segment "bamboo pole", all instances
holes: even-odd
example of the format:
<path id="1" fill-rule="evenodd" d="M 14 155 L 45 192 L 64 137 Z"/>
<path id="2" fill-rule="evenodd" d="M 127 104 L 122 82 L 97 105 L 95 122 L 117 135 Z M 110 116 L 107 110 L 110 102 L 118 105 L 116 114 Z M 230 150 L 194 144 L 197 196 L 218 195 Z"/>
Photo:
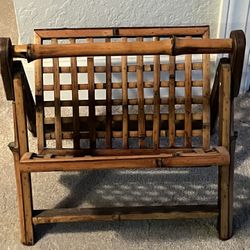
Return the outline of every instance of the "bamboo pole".
<path id="1" fill-rule="evenodd" d="M 100 43 L 71 44 L 64 44 L 54 45 L 56 44 L 44 45 L 33 44 L 25 45 L 13 45 L 13 56 L 16 57 L 26 58 L 30 61 L 37 59 L 48 58 L 78 56 L 100 56 L 123 55 L 156 55 L 163 54 L 172 55 L 189 54 L 212 53 L 228 53 L 232 52 L 232 39 L 190 39 L 172 38 L 167 40 L 146 42 L 144 41 L 129 42 L 121 41 L 123 42 L 107 43 L 104 42 Z"/>

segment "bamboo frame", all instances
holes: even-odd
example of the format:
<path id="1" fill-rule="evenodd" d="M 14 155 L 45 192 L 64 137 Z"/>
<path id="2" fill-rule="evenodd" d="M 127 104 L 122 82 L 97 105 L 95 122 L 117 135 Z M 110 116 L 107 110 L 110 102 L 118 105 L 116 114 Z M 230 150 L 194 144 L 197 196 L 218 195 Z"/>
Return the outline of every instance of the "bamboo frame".
<path id="1" fill-rule="evenodd" d="M 1 46 L 0 57 L 2 65 L 7 65 L 7 70 L 2 72 L 8 98 L 15 100 L 13 104 L 15 132 L 15 144 L 11 147 L 14 155 L 22 242 L 27 245 L 34 244 L 33 226 L 37 224 L 74 221 L 159 219 L 219 217 L 219 238 L 225 240 L 232 237 L 233 168 L 234 143 L 233 118 L 233 97 L 237 95 L 241 71 L 234 60 L 240 60 L 244 46 L 244 34 L 236 32 L 227 39 L 209 39 L 209 29 L 206 25 L 198 27 L 173 27 L 71 29 L 51 30 L 36 30 L 35 45 L 15 45 Z M 219 188 L 218 205 L 207 205 L 149 207 L 99 208 L 33 210 L 30 172 L 74 171 L 79 170 L 122 168 L 162 168 L 205 167 L 219 165 Z M 15 62 L 13 75 L 11 66 L 12 57 L 20 57 L 35 60 L 36 74 L 36 130 L 34 126 L 34 104 L 21 63 Z M 230 60 L 221 60 L 217 70 L 214 88 L 210 100 L 209 55 L 213 53 L 230 53 Z M 217 107 L 219 102 L 219 147 L 210 147 L 210 125 L 214 126 L 216 119 L 215 114 L 210 118 L 210 108 Z M 29 152 L 26 120 L 30 120 L 31 130 L 38 133 L 38 154 Z M 61 111 L 61 107 L 72 107 L 73 115 L 66 118 Z M 70 57 L 70 66 L 60 66 L 58 57 Z M 61 91 L 72 91 L 72 99 L 61 101 Z M 62 85 L 59 74 L 69 74 L 72 81 Z M 95 65 L 94 56 L 105 56 L 105 65 Z M 55 108 L 55 117 L 48 117 L 45 113 L 45 108 Z M 202 144 L 196 147 L 192 143 L 193 136 L 202 138 Z M 121 149 L 113 148 L 112 139 L 121 139 Z M 192 54 L 203 54 L 201 62 L 192 62 Z M 54 100 L 45 101 L 44 97 L 49 90 L 54 93 Z M 53 83 L 47 84 L 43 74 L 53 74 Z M 193 69 L 202 72 L 202 79 L 193 79 Z M 80 116 L 79 107 L 87 107 L 89 112 L 87 116 Z M 64 148 L 62 140 L 71 140 L 74 148 Z M 87 65 L 79 65 L 77 60 L 81 55 L 86 57 Z M 52 67 L 44 65 L 43 59 L 53 57 Z M 98 99 L 95 93 L 99 90 L 105 91 L 105 99 Z M 106 112 L 102 114 L 95 114 L 98 106 L 105 106 Z M 87 82 L 80 82 L 77 74 L 87 74 Z M 197 87 L 202 89 L 202 94 L 194 96 L 191 91 Z M 95 82 L 98 73 L 105 74 L 103 82 Z M 12 97 L 9 84 L 11 78 L 14 78 L 14 92 Z M 81 99 L 79 91 L 88 91 L 88 99 Z M 130 139 L 138 139 L 137 148 L 131 148 Z M 117 66 L 112 60 L 113 56 L 122 56 Z M 185 54 L 184 62 L 179 62 L 175 55 Z M 48 140 L 54 140 L 56 147 L 47 148 Z M 89 147 L 83 148 L 81 144 L 82 139 L 89 141 Z M 200 105 L 203 110 L 193 111 L 192 105 Z M 60 39 L 67 39 L 70 44 L 57 44 Z M 161 55 L 169 55 L 167 63 L 162 61 Z M 166 137 L 168 146 L 162 146 L 160 141 Z M 86 39 L 87 43 L 79 44 L 77 40 L 81 38 Z M 178 96 L 178 87 L 184 91 L 184 96 Z M 183 71 L 184 78 L 179 80 L 178 71 Z M 114 74 L 120 74 L 121 82 L 115 80 Z M 154 55 L 148 64 L 145 55 Z M 146 74 L 152 74 L 152 80 L 145 80 Z M 130 107 L 137 107 L 136 113 L 130 113 Z M 135 62 L 130 63 L 129 55 L 135 56 Z M 112 91 L 120 91 L 120 97 L 115 96 Z M 51 45 L 44 45 L 43 41 L 52 41 Z M 149 112 L 145 109 L 146 104 L 153 109 Z M 102 140 L 106 141 L 99 147 L 97 141 Z M 113 108 L 120 108 L 121 112 L 115 113 Z M 146 143 L 146 139 L 152 139 L 152 145 Z M 236 72 L 237 77 L 232 78 L 232 71 Z M 147 96 L 146 91 L 152 92 L 153 96 Z M 183 139 L 183 143 L 179 146 L 178 139 Z M 101 38 L 106 42 L 94 41 Z M 231 87 L 231 78 L 233 82 L 233 91 Z M 169 93 L 164 97 L 164 90 Z M 136 93 L 131 98 L 131 92 Z M 178 106 L 183 107 L 178 111 Z M 131 80 L 133 73 L 135 78 Z"/>

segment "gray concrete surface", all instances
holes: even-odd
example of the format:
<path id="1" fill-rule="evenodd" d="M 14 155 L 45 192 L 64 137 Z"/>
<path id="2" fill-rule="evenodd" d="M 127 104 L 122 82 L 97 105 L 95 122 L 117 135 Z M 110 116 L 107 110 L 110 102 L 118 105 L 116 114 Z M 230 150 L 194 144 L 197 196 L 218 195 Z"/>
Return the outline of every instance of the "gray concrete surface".
<path id="1" fill-rule="evenodd" d="M 36 228 L 37 243 L 31 249 L 149 249 L 250 249 L 250 137 L 250 93 L 238 97 L 236 103 L 235 122 L 239 135 L 236 151 L 235 174 L 235 192 L 234 235 L 231 240 L 224 242 L 218 239 L 215 219 L 162 221 L 114 222 L 74 223 L 68 224 L 44 225 Z M 172 204 L 216 202 L 217 196 L 216 190 L 217 184 L 216 171 L 212 169 L 200 170 L 185 170 L 158 171 L 102 171 L 44 174 L 33 174 L 34 208 L 71 207 L 89 206 L 132 205 L 152 204 L 157 205 L 168 203 Z M 13 140 L 13 132 L 11 103 L 6 101 L 1 81 L 0 84 L 0 209 L 0 250 L 28 249 L 19 242 L 19 229 L 14 171 L 12 155 L 7 146 L 9 142 Z M 17 40 L 16 26 L 11 1 L 0 0 L 0 35 L 9 36 Z M 31 149 L 35 148 L 36 141 L 32 138 Z M 3 23 L 8 24 L 8 29 Z"/>

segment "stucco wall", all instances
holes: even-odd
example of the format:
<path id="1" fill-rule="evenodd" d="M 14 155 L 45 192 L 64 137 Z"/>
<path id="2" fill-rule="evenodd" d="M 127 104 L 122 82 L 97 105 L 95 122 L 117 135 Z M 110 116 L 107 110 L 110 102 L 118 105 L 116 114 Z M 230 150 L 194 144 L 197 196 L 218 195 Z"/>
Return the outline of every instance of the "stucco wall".
<path id="1" fill-rule="evenodd" d="M 131 0 L 64 0 L 14 0 L 20 38 L 20 42 L 25 43 L 33 41 L 33 28 L 66 27 L 89 27 L 120 26 L 131 26 L 180 25 L 196 25 L 209 24 L 211 27 L 211 35 L 216 37 L 221 0 Z"/>

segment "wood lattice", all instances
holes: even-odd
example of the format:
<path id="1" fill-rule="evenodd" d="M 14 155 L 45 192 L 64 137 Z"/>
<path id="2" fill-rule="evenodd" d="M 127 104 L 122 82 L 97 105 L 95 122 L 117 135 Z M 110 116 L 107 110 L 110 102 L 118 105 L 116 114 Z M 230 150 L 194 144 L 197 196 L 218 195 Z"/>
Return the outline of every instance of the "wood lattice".
<path id="1" fill-rule="evenodd" d="M 47 148 L 63 149 L 68 148 L 80 149 L 85 148 L 149 148 L 156 149 L 160 148 L 201 146 L 205 149 L 209 148 L 210 138 L 210 88 L 209 55 L 198 55 L 172 56 L 162 55 L 142 56 L 131 56 L 81 57 L 44 59 L 36 61 L 36 88 L 38 145 L 40 150 Z M 135 28 L 107 29 L 35 30 L 35 42 L 39 44 L 84 43 L 127 41 L 125 42 L 161 40 L 174 35 L 185 38 L 201 39 L 210 37 L 208 27 L 190 28 L 188 37 L 183 28 Z"/>

